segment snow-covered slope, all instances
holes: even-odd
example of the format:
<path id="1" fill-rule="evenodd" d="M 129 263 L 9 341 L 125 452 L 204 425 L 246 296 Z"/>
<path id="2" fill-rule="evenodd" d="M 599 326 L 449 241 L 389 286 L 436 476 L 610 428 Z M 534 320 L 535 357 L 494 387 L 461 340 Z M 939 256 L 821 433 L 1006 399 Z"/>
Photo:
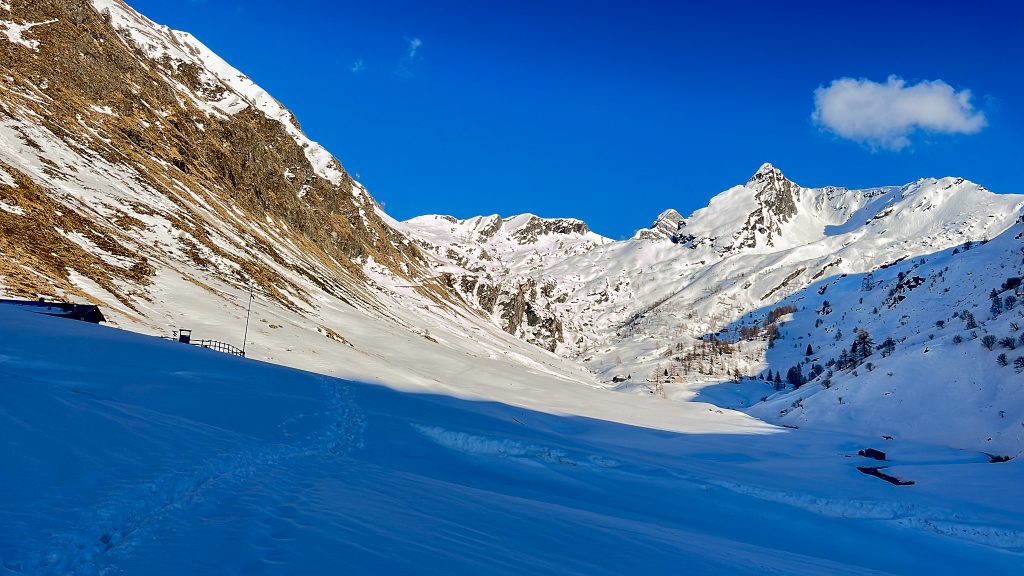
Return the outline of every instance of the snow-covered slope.
<path id="1" fill-rule="evenodd" d="M 1021 461 L 990 465 L 983 454 L 923 447 L 898 439 L 889 444 L 890 474 L 917 484 L 896 487 L 856 470 L 870 461 L 853 454 L 876 439 L 769 428 L 721 411 L 695 410 L 680 416 L 680 433 L 615 424 L 607 420 L 551 415 L 499 402 L 463 401 L 447 395 L 415 394 L 278 367 L 127 332 L 0 308 L 0 334 L 19 336 L 0 339 L 0 454 L 6 472 L 0 476 L 0 567 L 9 574 L 335 574 L 339 573 L 496 574 L 739 574 L 1018 574 L 1024 566 L 1024 501 L 1016 496 L 1022 477 Z M 621 410 L 625 405 L 595 392 L 584 399 Z M 434 362 L 429 354 L 414 354 L 409 362 Z"/>
<path id="2" fill-rule="evenodd" d="M 1014 286 L 1024 274 L 1024 224 L 1017 224 L 987 243 L 937 252 L 864 275 L 855 275 L 823 281 L 782 301 L 797 308 L 768 354 L 768 363 L 786 375 L 794 365 L 809 382 L 794 390 L 772 395 L 749 410 L 754 414 L 773 421 L 831 429 L 857 429 L 867 434 L 891 436 L 982 449 L 993 454 L 1018 456 L 1024 447 L 1024 359 L 1016 362 L 1024 349 L 1021 338 L 1024 315 Z M 854 344 L 861 329 L 870 335 L 874 346 L 867 357 L 843 363 L 842 357 L 856 351 Z M 815 377 L 812 366 L 820 365 L 824 371 Z M 806 354 L 809 343 L 813 354 Z"/>
<path id="3" fill-rule="evenodd" d="M 436 215 L 421 216 L 401 223 L 401 227 L 426 253 L 434 256 L 434 270 L 446 285 L 471 306 L 484 312 L 505 331 L 551 351 L 558 350 L 565 339 L 562 326 L 563 319 L 553 310 L 554 284 L 535 272 L 581 254 L 612 241 L 590 231 L 586 224 L 576 219 L 545 219 L 528 213 L 506 218 L 496 215 L 459 220 L 450 216 Z"/>
<path id="4" fill-rule="evenodd" d="M 414 233 L 415 238 L 436 255 L 442 264 L 475 265 L 480 272 L 502 272 L 523 275 L 534 269 L 570 256 L 583 253 L 595 247 L 612 241 L 591 231 L 583 221 L 567 218 L 555 219 L 541 218 L 531 214 L 523 214 L 507 218 L 496 215 L 459 220 L 450 216 L 436 215 L 421 216 L 402 222 L 403 229 Z"/>
<path id="5" fill-rule="evenodd" d="M 625 380 L 618 388 L 676 400 L 690 400 L 703 386 L 779 368 L 762 339 L 738 339 L 739 321 L 747 314 L 767 311 L 839 277 L 866 274 L 1002 234 L 1020 217 L 1024 196 L 992 193 L 981 186 L 959 178 L 922 179 L 907 185 L 858 190 L 831 187 L 808 189 L 787 180 L 778 169 L 765 163 L 745 185 L 733 187 L 712 199 L 708 206 L 684 218 L 671 209 L 660 215 L 652 227 L 623 242 L 603 240 L 581 245 L 564 239 L 526 250 L 506 250 L 496 264 L 489 261 L 488 241 L 464 230 L 485 220 L 449 221 L 430 216 L 408 222 L 406 230 L 439 256 L 448 251 L 459 256 L 434 265 L 449 276 L 449 283 L 468 295 L 484 276 L 488 287 L 499 286 L 498 295 L 532 313 L 538 327 L 557 326 L 557 331 L 528 332 L 511 330 L 503 318 L 496 319 L 505 329 L 586 364 L 605 381 Z M 963 428 L 936 429 L 930 440 L 982 449 L 993 427 L 978 421 L 976 402 Z M 959 282 L 941 296 L 945 309 L 972 297 Z M 1024 448 L 1020 435 L 1010 434 L 1002 446 L 1015 454 Z M 729 346 L 707 343 L 707 337 L 725 330 Z M 971 365 L 982 361 L 978 354 L 967 354 L 963 361 Z M 1019 395 L 1006 398 L 1020 407 Z M 852 417 L 846 429 L 861 425 Z M 968 428 L 975 430 L 969 438 L 961 433 Z M 842 428 L 834 421 L 821 424 Z M 886 417 L 899 418 L 899 410 Z"/>

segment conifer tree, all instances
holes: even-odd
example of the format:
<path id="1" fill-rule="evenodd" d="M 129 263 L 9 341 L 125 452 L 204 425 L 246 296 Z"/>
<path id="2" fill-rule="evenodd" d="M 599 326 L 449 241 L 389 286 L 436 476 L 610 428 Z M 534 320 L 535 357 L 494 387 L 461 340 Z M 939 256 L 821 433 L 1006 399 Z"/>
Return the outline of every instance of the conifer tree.
<path id="1" fill-rule="evenodd" d="M 841 352 L 837 362 L 837 368 L 841 370 L 848 368 L 851 362 L 850 360 L 850 356 L 845 347 Z"/>
<path id="2" fill-rule="evenodd" d="M 860 364 L 870 357 L 874 350 L 874 343 L 869 333 L 863 329 L 859 329 L 855 341 L 851 346 L 850 355 L 851 362 L 855 366 Z"/>
<path id="3" fill-rule="evenodd" d="M 965 323 L 965 327 L 968 329 L 976 329 L 978 326 L 975 318 L 972 312 L 965 310 L 960 314 Z"/>
<path id="4" fill-rule="evenodd" d="M 896 343 L 894 339 L 889 335 L 882 343 L 879 347 L 880 354 L 884 357 L 890 355 L 894 352 Z"/>

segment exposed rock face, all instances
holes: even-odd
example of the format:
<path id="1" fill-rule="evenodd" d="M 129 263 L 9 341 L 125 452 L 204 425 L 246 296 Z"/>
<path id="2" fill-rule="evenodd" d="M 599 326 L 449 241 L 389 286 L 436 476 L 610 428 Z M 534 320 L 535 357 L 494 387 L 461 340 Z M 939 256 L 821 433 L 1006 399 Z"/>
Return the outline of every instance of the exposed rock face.
<path id="1" fill-rule="evenodd" d="M 649 240 L 658 240 L 669 239 L 670 241 L 678 243 L 682 237 L 681 232 L 685 226 L 686 222 L 684 218 L 674 209 L 668 209 L 660 214 L 650 228 L 639 230 L 634 236 L 635 239 Z"/>
<path id="2" fill-rule="evenodd" d="M 776 168 L 767 162 L 748 180 L 747 187 L 754 191 L 757 208 L 749 214 L 743 227 L 736 237 L 732 249 L 752 248 L 757 246 L 757 239 L 760 235 L 768 246 L 773 246 L 776 238 L 782 234 L 782 226 L 797 214 L 801 188 L 789 180 Z"/>
<path id="3" fill-rule="evenodd" d="M 447 216 L 423 216 L 401 223 L 406 232 L 415 239 L 426 253 L 438 256 L 434 266 L 450 279 L 449 285 L 465 302 L 489 315 L 495 323 L 507 332 L 548 350 L 559 351 L 566 343 L 563 324 L 564 316 L 558 307 L 568 296 L 555 280 L 533 272 L 572 256 L 586 253 L 609 240 L 592 232 L 583 221 L 569 218 L 540 218 L 530 213 L 506 218 L 496 215 L 460 220 Z"/>
<path id="4" fill-rule="evenodd" d="M 132 309 L 155 269 L 151 262 L 182 260 L 241 285 L 254 284 L 286 305 L 303 293 L 288 277 L 293 272 L 324 286 L 358 283 L 369 260 L 399 275 L 415 274 L 424 261 L 417 247 L 386 222 L 377 204 L 331 155 L 303 135 L 291 113 L 189 35 L 155 25 L 119 0 L 14 0 L 8 9 L 0 3 L 0 20 L 24 30 L 21 42 L 0 41 L 0 130 L 7 146 L 0 154 L 0 201 L 18 210 L 0 211 L 0 272 L 6 292 L 27 296 L 72 294 L 85 297 L 76 274 L 98 284 Z"/>
<path id="5" fill-rule="evenodd" d="M 527 221 L 514 230 L 511 235 L 520 245 L 524 245 L 536 243 L 540 237 L 548 235 L 584 235 L 591 231 L 584 222 L 574 219 L 543 219 L 529 214 Z"/>
<path id="6" fill-rule="evenodd" d="M 538 308 L 538 289 L 533 279 L 527 279 L 510 292 L 502 294 L 503 298 L 499 301 L 503 323 L 502 328 L 511 334 L 522 337 L 526 335 L 527 340 L 552 352 L 556 351 L 559 343 L 565 343 L 561 320 L 555 316 L 551 308 Z"/>

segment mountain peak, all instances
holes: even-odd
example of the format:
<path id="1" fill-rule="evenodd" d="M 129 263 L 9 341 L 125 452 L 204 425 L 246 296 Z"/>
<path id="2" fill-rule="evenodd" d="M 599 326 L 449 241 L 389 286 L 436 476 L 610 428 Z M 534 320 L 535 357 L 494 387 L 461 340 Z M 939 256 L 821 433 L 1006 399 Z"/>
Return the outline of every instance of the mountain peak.
<path id="1" fill-rule="evenodd" d="M 748 181 L 747 184 L 766 181 L 782 181 L 786 179 L 782 172 L 772 164 L 766 162 L 760 166 L 760 167 Z"/>

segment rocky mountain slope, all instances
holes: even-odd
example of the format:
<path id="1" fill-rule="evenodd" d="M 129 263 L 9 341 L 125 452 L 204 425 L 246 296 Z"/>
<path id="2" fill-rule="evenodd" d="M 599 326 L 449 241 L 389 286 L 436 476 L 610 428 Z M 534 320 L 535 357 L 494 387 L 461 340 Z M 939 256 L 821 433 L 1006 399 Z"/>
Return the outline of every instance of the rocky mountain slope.
<path id="1" fill-rule="evenodd" d="M 503 333 L 432 274 L 429 258 L 329 153 L 302 133 L 295 118 L 282 105 L 190 35 L 152 23 L 120 0 L 55 0 L 0 3 L 0 120 L 0 292 L 7 296 L 56 298 L 99 303 L 113 325 L 167 337 L 179 328 L 192 329 L 194 338 L 224 341 L 245 348 L 248 356 L 332 374 L 413 387 L 440 386 L 471 394 L 488 386 L 472 379 L 466 363 L 475 366 L 475 375 L 524 370 L 539 382 L 556 381 L 597 385 L 585 370 Z M 394 360 L 419 352 L 439 359 L 432 365 L 404 365 Z M 251 288 L 255 296 L 251 323 L 245 323 Z"/>
<path id="2" fill-rule="evenodd" d="M 304 137 L 294 118 L 275 100 L 189 35 L 157 26 L 117 0 L 69 1 L 15 2 L 8 7 L 4 27 L 20 31 L 21 42 L 4 42 L 2 55 L 3 163 L 4 241 L 1 264 L 7 289 L 13 293 L 88 296 L 79 278 L 84 277 L 115 297 L 124 313 L 138 316 L 145 286 L 155 281 L 158 260 L 168 260 L 205 270 L 238 285 L 253 284 L 284 305 L 309 298 L 289 274 L 316 282 L 323 278 L 362 278 L 362 265 L 371 260 L 400 275 L 420 264 L 419 253 L 384 221 L 376 204 L 323 148 Z M 44 271 L 44 282 L 32 271 Z"/>

